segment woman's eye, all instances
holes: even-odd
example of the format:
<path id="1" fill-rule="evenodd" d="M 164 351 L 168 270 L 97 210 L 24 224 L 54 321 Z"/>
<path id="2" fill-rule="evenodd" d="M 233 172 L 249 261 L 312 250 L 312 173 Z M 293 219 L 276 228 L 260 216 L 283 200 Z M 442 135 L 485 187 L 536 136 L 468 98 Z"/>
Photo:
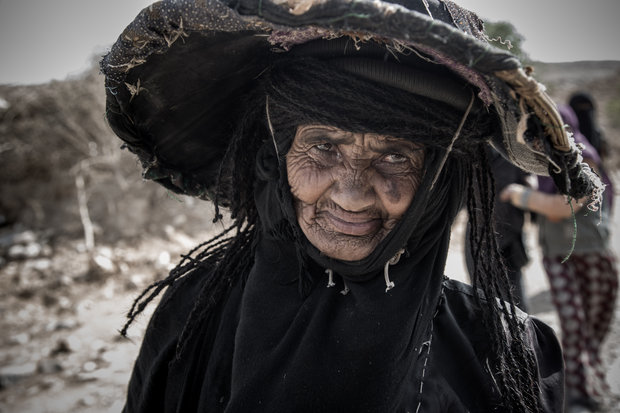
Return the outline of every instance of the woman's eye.
<path id="1" fill-rule="evenodd" d="M 407 157 L 404 155 L 395 153 L 393 154 L 388 154 L 383 157 L 384 162 L 392 163 L 396 164 L 397 163 L 403 163 L 407 161 Z"/>
<path id="2" fill-rule="evenodd" d="M 333 144 L 328 142 L 313 144 L 307 154 L 316 162 L 322 166 L 331 166 L 341 161 L 341 155 L 338 150 L 337 146 Z"/>
<path id="3" fill-rule="evenodd" d="M 324 143 L 320 144 L 314 145 L 316 146 L 314 147 L 321 151 L 326 151 L 324 152 L 330 151 L 333 147 L 334 146 L 330 143 Z"/>

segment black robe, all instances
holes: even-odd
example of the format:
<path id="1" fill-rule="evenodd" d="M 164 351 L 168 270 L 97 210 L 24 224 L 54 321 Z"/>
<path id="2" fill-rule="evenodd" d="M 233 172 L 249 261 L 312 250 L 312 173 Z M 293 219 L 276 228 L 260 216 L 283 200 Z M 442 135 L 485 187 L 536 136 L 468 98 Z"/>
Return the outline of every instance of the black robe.
<path id="1" fill-rule="evenodd" d="M 253 265 L 248 274 L 235 274 L 235 282 L 190 337 L 180 355 L 176 353 L 177 342 L 203 284 L 210 276 L 211 268 L 199 268 L 174 283 L 160 303 L 150 322 L 129 386 L 125 412 L 223 412 L 228 413 L 269 412 L 500 412 L 501 397 L 489 369 L 496 365 L 480 309 L 475 304 L 472 288 L 443 276 L 449 246 L 451 227 L 467 182 L 457 161 L 448 160 L 444 171 L 431 191 L 431 182 L 440 164 L 441 152 L 426 150 L 424 178 L 406 214 L 369 257 L 357 262 L 337 261 L 323 255 L 306 240 L 298 227 L 286 175 L 285 163 L 274 160 L 261 151 L 258 156 L 258 182 L 254 195 L 260 219 L 260 235 L 255 244 Z M 537 357 L 542 404 L 547 412 L 561 412 L 563 401 L 563 365 L 560 346 L 550 327 L 522 313 L 528 344 Z M 406 252 L 397 263 L 388 267 L 389 276 L 396 286 L 387 292 L 383 272 L 385 262 L 404 246 Z M 327 268 L 333 270 L 335 286 L 328 288 Z"/>
<path id="2" fill-rule="evenodd" d="M 245 282 L 238 282 L 204 322 L 179 358 L 175 354 L 177 342 L 207 269 L 197 270 L 176 283 L 164 296 L 149 325 L 129 386 L 125 412 L 468 412 L 498 412 L 499 394 L 488 369 L 493 358 L 480 313 L 475 304 L 470 286 L 448 279 L 443 280 L 437 299 L 420 305 L 413 299 L 424 278 L 417 275 L 406 259 L 390 268 L 390 275 L 396 286 L 387 293 L 381 274 L 364 282 L 346 282 L 350 292 L 343 296 L 344 280 L 335 275 L 336 286 L 327 288 L 327 276 L 317 264 L 308 269 L 313 276 L 312 290 L 307 297 L 300 295 L 295 280 L 298 269 L 294 247 L 265 237 L 259 243 L 253 268 Z M 558 342 L 551 328 L 521 312 L 525 324 L 526 338 L 536 355 L 543 405 L 548 412 L 561 412 L 563 393 L 562 357 Z"/>

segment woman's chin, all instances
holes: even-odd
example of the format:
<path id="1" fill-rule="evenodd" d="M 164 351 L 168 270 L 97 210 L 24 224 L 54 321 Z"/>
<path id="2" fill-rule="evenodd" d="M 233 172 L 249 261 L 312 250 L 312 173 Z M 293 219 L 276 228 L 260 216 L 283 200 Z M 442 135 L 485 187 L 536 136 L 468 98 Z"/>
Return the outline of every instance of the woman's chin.
<path id="1" fill-rule="evenodd" d="M 376 247 L 378 243 L 376 238 L 357 238 L 349 236 L 335 237 L 343 239 L 334 240 L 332 235 L 329 240 L 320 239 L 324 237 L 308 237 L 311 243 L 323 254 L 331 258 L 339 260 L 352 262 L 361 260 L 369 256 Z"/>
<path id="2" fill-rule="evenodd" d="M 367 257 L 369 253 L 364 254 L 360 254 L 359 251 L 352 251 L 348 252 L 344 251 L 338 251 L 333 254 L 324 254 L 331 258 L 347 262 L 353 262 L 361 260 Z"/>

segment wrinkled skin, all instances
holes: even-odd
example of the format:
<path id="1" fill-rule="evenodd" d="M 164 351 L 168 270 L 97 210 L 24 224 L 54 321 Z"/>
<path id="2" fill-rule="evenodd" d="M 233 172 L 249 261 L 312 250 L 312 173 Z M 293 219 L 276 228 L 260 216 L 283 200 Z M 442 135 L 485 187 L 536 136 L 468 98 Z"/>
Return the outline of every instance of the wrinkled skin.
<path id="1" fill-rule="evenodd" d="M 397 224 L 411 203 L 421 179 L 424 153 L 421 147 L 407 140 L 378 135 L 347 132 L 334 127 L 318 125 L 303 125 L 298 127 L 294 140 L 286 158 L 288 180 L 294 199 L 298 222 L 307 239 L 320 251 L 330 257 L 346 261 L 356 261 L 367 257 Z"/>

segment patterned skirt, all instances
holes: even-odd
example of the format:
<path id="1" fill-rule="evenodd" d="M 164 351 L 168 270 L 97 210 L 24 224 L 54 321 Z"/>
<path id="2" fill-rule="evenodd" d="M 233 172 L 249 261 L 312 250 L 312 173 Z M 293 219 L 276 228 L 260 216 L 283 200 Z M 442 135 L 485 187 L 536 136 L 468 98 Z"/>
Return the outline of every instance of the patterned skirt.
<path id="1" fill-rule="evenodd" d="M 559 317 L 561 328 L 561 339 L 566 369 L 566 388 L 567 400 L 585 400 L 597 402 L 601 400 L 601 396 L 609 391 L 605 378 L 605 370 L 600 357 L 601 347 L 610 328 L 614 312 L 618 288 L 618 273 L 615 257 L 608 252 L 582 254 L 573 253 L 567 261 L 562 264 L 563 257 L 543 257 L 543 264 L 548 276 L 551 289 L 552 300 Z"/>

